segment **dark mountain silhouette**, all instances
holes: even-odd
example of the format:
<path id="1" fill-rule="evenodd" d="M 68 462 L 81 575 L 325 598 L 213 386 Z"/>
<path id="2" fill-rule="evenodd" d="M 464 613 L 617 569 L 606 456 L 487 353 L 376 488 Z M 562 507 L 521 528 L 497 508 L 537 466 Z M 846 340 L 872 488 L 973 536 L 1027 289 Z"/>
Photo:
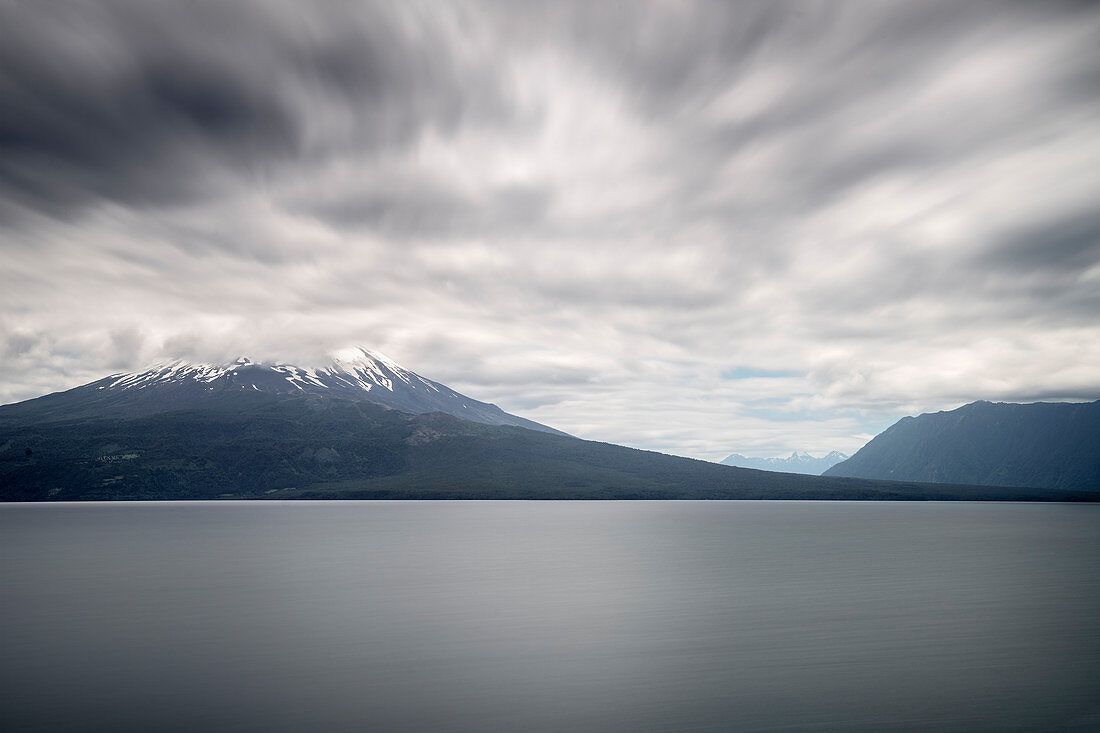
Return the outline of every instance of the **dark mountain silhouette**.
<path id="1" fill-rule="evenodd" d="M 137 374 L 117 375 L 75 389 L 0 408 L 0 500 L 34 500 L 242 498 L 679 499 L 949 499 L 1098 500 L 1100 493 L 998 487 L 954 486 L 785 474 L 732 467 L 578 439 L 508 414 L 363 352 L 368 360 L 309 371 L 286 365 L 256 365 L 245 360 L 219 367 L 176 363 Z"/>
<path id="2" fill-rule="evenodd" d="M 1016 404 L 979 401 L 954 410 L 904 418 L 876 437 L 849 459 L 824 472 L 826 476 L 1031 487 L 1067 490 L 1100 490 L 1100 401 L 1085 403 L 1048 403 Z"/>

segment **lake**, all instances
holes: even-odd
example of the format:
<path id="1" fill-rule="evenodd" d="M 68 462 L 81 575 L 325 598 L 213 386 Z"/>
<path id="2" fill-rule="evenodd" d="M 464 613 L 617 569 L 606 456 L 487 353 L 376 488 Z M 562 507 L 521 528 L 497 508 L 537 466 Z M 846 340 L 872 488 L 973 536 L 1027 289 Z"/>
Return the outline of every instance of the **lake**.
<path id="1" fill-rule="evenodd" d="M 1099 730 L 1100 714 L 1100 505 L 826 502 L 439 502 L 185 502 L 0 505 L 0 728 L 7 731 L 660 731 Z"/>

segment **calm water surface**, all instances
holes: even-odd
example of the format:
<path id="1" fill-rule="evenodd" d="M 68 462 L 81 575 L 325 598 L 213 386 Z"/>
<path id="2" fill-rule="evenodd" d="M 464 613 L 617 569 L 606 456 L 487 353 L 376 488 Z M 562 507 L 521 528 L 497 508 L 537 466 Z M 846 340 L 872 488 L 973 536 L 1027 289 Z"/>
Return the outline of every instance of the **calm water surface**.
<path id="1" fill-rule="evenodd" d="M 948 503 L 686 502 L 327 502 L 273 503 L 173 503 L 0 505 L 0 729 L 11 731 L 345 731 L 1004 730 L 1100 730 L 1100 506 Z"/>

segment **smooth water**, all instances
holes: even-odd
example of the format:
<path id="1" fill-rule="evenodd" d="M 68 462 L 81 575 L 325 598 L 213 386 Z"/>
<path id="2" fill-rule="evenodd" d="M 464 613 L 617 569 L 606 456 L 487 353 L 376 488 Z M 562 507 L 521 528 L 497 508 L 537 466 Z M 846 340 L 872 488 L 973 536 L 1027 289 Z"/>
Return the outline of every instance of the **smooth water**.
<path id="1" fill-rule="evenodd" d="M 1100 729 L 1100 506 L 1036 504 L 805 502 L 175 502 L 171 503 L 0 505 L 0 729 L 8 731 L 313 731 L 1032 730 Z"/>

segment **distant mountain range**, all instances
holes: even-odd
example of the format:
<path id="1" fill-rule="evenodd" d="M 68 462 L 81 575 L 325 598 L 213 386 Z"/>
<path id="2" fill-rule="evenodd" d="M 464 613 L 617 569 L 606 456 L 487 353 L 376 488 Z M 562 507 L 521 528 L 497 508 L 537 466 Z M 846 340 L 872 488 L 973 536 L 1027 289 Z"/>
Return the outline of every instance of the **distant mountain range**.
<path id="1" fill-rule="evenodd" d="M 828 476 L 1045 488 L 1067 490 L 1100 490 L 1100 401 L 1088 403 L 1043 403 L 1019 404 L 978 401 L 953 410 L 902 418 L 848 459 L 824 472 Z"/>
<path id="2" fill-rule="evenodd" d="M 838 451 L 832 451 L 823 457 L 817 458 L 805 452 L 796 450 L 788 457 L 759 458 L 747 457 L 737 453 L 732 454 L 723 459 L 720 463 L 724 465 L 773 471 L 811 475 L 821 475 L 825 470 L 842 461 L 846 460 L 848 456 Z"/>
<path id="3" fill-rule="evenodd" d="M 223 366 L 174 362 L 136 373 L 118 374 L 76 388 L 0 408 L 0 500 L 177 499 L 222 498 L 701 499 L 939 499 L 1100 500 L 1100 493 L 998 488 L 807 476 L 739 468 L 578 439 L 474 399 L 412 372 L 375 352 L 359 349 L 342 352 L 328 368 L 308 369 L 286 364 L 258 364 L 244 358 Z"/>

